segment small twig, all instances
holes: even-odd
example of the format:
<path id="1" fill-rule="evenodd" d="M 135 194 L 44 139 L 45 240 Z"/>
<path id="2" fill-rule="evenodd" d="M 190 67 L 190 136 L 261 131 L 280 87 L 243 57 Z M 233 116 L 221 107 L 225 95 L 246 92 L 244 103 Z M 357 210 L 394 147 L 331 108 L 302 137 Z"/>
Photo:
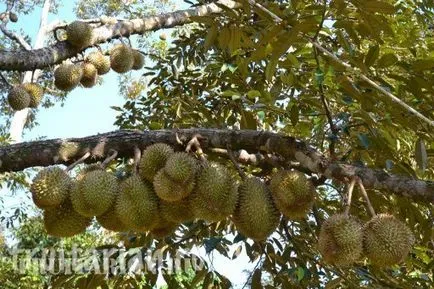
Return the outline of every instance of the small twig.
<path id="1" fill-rule="evenodd" d="M 74 168 L 79 164 L 83 163 L 87 158 L 91 156 L 91 154 L 92 153 L 88 152 L 86 153 L 79 159 L 70 165 L 66 168 L 66 171 L 70 171 Z"/>
<path id="2" fill-rule="evenodd" d="M 135 174 L 137 174 L 138 173 L 139 165 L 141 157 L 141 151 L 137 146 L 135 147 L 134 148 L 134 165 L 133 169 Z"/>
<path id="3" fill-rule="evenodd" d="M 201 147 L 200 141 L 198 140 L 203 140 L 204 138 L 199 134 L 197 134 L 192 137 L 192 138 L 187 144 L 185 151 L 188 153 L 192 152 L 193 150 L 193 146 L 195 150 L 194 150 L 201 160 L 201 161 L 206 162 L 207 160 Z"/>
<path id="4" fill-rule="evenodd" d="M 3 24 L 0 24 L 0 29 L 3 33 L 5 35 L 10 39 L 16 42 L 23 48 L 26 50 L 31 50 L 32 48 L 30 44 L 20 35 L 14 32 L 7 29 L 5 23 L 1 23 Z"/>
<path id="5" fill-rule="evenodd" d="M 376 214 L 374 209 L 371 203 L 369 198 L 362 181 L 360 178 L 356 178 L 358 179 L 357 181 L 359 186 L 361 190 L 361 192 L 366 201 L 367 206 L 372 217 L 376 216 Z"/>
<path id="6" fill-rule="evenodd" d="M 241 168 L 236 160 L 232 151 L 230 148 L 229 144 L 228 143 L 227 148 L 228 155 L 231 161 L 237 170 L 240 176 L 244 181 L 247 177 L 245 173 L 242 168 Z"/>
<path id="7" fill-rule="evenodd" d="M 184 144 L 180 138 L 178 134 L 179 133 L 175 133 L 176 141 L 179 145 L 184 146 Z"/>
<path id="8" fill-rule="evenodd" d="M 350 184 L 348 185 L 347 192 L 347 196 L 346 194 L 347 199 L 346 201 L 344 214 L 347 216 L 348 216 L 350 209 L 351 205 L 352 195 L 355 183 L 356 183 L 356 178 L 352 178 Z"/>
<path id="9" fill-rule="evenodd" d="M 110 155 L 104 160 L 102 164 L 101 163 L 102 168 L 106 168 L 109 163 L 117 157 L 118 153 L 116 150 L 112 149 L 108 152 L 111 152 L 111 155 Z"/>

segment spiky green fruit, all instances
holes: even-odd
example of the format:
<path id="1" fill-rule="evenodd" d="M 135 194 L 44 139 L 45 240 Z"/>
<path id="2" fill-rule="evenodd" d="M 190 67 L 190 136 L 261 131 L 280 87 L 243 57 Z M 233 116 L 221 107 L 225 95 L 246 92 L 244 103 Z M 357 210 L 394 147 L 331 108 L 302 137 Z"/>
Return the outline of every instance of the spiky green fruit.
<path id="1" fill-rule="evenodd" d="M 290 219 L 304 218 L 311 208 L 315 197 L 315 189 L 313 185 L 302 172 L 281 170 L 273 175 L 270 183 L 270 187 L 275 205 L 281 213 Z"/>
<path id="2" fill-rule="evenodd" d="M 89 46 L 92 42 L 93 32 L 93 28 L 87 23 L 80 21 L 75 21 L 73 22 L 67 26 L 66 30 L 67 40 L 72 46 L 79 48 L 81 48 Z"/>
<path id="3" fill-rule="evenodd" d="M 117 232 L 124 232 L 129 230 L 129 229 L 121 220 L 116 212 L 116 202 L 108 211 L 101 215 L 96 217 L 96 219 L 101 226 L 107 230 L 109 230 Z"/>
<path id="4" fill-rule="evenodd" d="M 43 95 L 43 89 L 40 85 L 33 83 L 23 83 L 22 86 L 25 90 L 29 93 L 30 97 L 29 107 L 33 108 L 37 108 L 39 105 L 42 99 Z"/>
<path id="5" fill-rule="evenodd" d="M 145 60 L 143 55 L 142 54 L 142 53 L 137 50 L 132 50 L 132 52 L 134 59 L 134 63 L 131 69 L 138 70 L 142 68 L 143 68 Z"/>
<path id="6" fill-rule="evenodd" d="M 238 202 L 235 210 L 233 214 L 233 221 L 238 230 L 244 235 L 254 240 L 264 240 L 275 230 L 279 222 L 280 216 L 273 202 L 271 194 L 266 185 L 260 180 L 256 178 L 247 178 L 240 184 Z"/>
<path id="7" fill-rule="evenodd" d="M 136 231 L 143 232 L 151 229 L 157 218 L 158 214 L 158 199 L 150 184 L 143 182 L 138 176 L 133 175 L 122 182 L 119 188 L 119 193 L 116 204 L 116 213 L 124 224 L 129 228 Z"/>
<path id="8" fill-rule="evenodd" d="M 236 205 L 238 196 L 238 192 L 235 180 L 232 177 L 227 168 L 217 164 L 210 164 L 202 169 L 198 174 L 196 187 L 191 196 L 193 209 L 197 217 L 209 221 L 218 221 L 226 218 L 234 212 Z"/>
<path id="9" fill-rule="evenodd" d="M 31 99 L 31 97 L 29 93 L 20 85 L 14 87 L 9 91 L 8 96 L 8 102 L 12 109 L 18 111 L 28 107 L 30 103 Z"/>
<path id="10" fill-rule="evenodd" d="M 166 201 L 171 202 L 175 202 L 185 198 L 190 195 L 194 188 L 195 184 L 194 179 L 191 180 L 184 183 L 180 183 L 175 181 L 168 176 L 164 169 L 161 169 L 157 174 L 154 179 L 153 183 L 154 189 L 158 197 Z"/>
<path id="11" fill-rule="evenodd" d="M 100 51 L 95 51 L 91 53 L 86 57 L 86 61 L 94 65 L 97 70 L 98 75 L 102 75 L 108 73 L 110 70 L 110 62 L 109 58 L 104 56 Z"/>
<path id="12" fill-rule="evenodd" d="M 134 56 L 130 47 L 123 44 L 119 44 L 115 46 L 114 46 L 110 52 L 110 61 L 111 67 L 115 72 L 122 73 L 129 72 L 127 71 L 131 70 L 134 64 Z"/>
<path id="13" fill-rule="evenodd" d="M 83 73 L 82 78 L 81 78 L 80 82 L 84 88 L 90 88 L 92 87 L 96 84 L 97 80 L 97 70 L 93 64 L 86 62 L 82 64 Z"/>
<path id="14" fill-rule="evenodd" d="M 363 226 L 363 243 L 365 255 L 370 259 L 372 263 L 380 267 L 387 267 L 398 263 L 404 260 L 410 251 L 414 243 L 414 237 L 411 231 L 404 223 L 393 216 L 388 214 L 378 214 Z"/>
<path id="15" fill-rule="evenodd" d="M 178 223 L 171 222 L 167 220 L 160 216 L 150 232 L 150 233 L 154 238 L 158 239 L 162 239 L 169 236 L 170 235 L 176 230 L 179 225 Z"/>
<path id="16" fill-rule="evenodd" d="M 194 212 L 192 208 L 192 202 L 190 198 L 186 198 L 179 201 L 173 202 L 168 202 L 160 199 L 160 203 L 159 210 L 163 218 L 171 222 L 178 223 L 182 223 L 195 220 L 195 216 Z"/>
<path id="17" fill-rule="evenodd" d="M 72 181 L 67 172 L 62 169 L 58 167 L 50 167 L 41 170 L 34 178 L 30 189 L 34 203 L 40 208 L 45 209 L 54 207 L 58 206 L 62 203 L 68 198 Z"/>
<path id="18" fill-rule="evenodd" d="M 71 190 L 71 200 L 75 210 L 84 216 L 89 217 L 102 215 L 114 204 L 118 190 L 118 183 L 115 176 L 103 170 L 93 170 L 85 174 L 81 180 L 76 181 Z"/>
<path id="19" fill-rule="evenodd" d="M 83 74 L 83 70 L 81 66 L 76 64 L 62 64 L 57 67 L 54 73 L 55 82 L 55 86 L 59 89 L 65 91 L 70 91 L 75 88 L 79 84 Z"/>
<path id="20" fill-rule="evenodd" d="M 328 263 L 340 266 L 346 266 L 350 265 L 361 258 L 363 250 L 363 241 L 362 226 L 355 217 L 338 214 L 330 217 L 322 224 L 318 242 L 318 248 L 324 259 Z"/>
<path id="21" fill-rule="evenodd" d="M 178 152 L 169 156 L 166 163 L 164 167 L 165 173 L 174 181 L 180 183 L 186 183 L 191 181 L 195 176 L 198 167 L 197 162 L 192 156 L 186 153 L 182 152 Z"/>
<path id="22" fill-rule="evenodd" d="M 141 159 L 139 165 L 139 173 L 142 178 L 151 182 L 155 179 L 154 178 L 158 171 L 164 167 L 169 156 L 174 153 L 173 149 L 170 146 L 163 143 L 157 143 L 147 147 L 142 153 Z"/>
<path id="23" fill-rule="evenodd" d="M 55 208 L 44 211 L 43 218 L 44 222 L 44 226 L 48 234 L 57 237 L 71 237 L 78 234 L 84 232 L 91 222 L 91 218 L 89 218 L 82 216 L 75 211 L 74 210 L 70 202 L 66 202 Z"/>

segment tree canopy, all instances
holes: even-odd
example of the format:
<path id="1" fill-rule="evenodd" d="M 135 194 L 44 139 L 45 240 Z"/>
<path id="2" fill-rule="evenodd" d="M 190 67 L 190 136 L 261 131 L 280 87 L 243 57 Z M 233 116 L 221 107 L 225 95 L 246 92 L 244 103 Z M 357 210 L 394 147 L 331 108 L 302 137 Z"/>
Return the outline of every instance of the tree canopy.
<path id="1" fill-rule="evenodd" d="M 140 153 L 154 143 L 166 143 L 178 152 L 188 152 L 199 164 L 218 163 L 232 176 L 234 183 L 241 184 L 248 178 L 255 177 L 272 190 L 277 171 L 296 171 L 307 177 L 315 192 L 313 203 L 301 218 L 290 218 L 287 214 L 279 215 L 276 229 L 265 240 L 256 240 L 244 233 L 234 214 L 217 222 L 198 219 L 181 222 L 174 232 L 163 238 L 151 233 L 124 230 L 107 238 L 100 247 L 153 249 L 173 257 L 182 251 L 186 259 L 191 258 L 195 247 L 204 247 L 207 254 L 216 252 L 232 260 L 245 253 L 255 266 L 244 283 L 252 288 L 432 288 L 434 281 L 434 167 L 434 5 L 431 1 L 357 0 L 277 1 L 232 0 L 209 1 L 184 1 L 188 9 L 174 10 L 171 1 L 159 1 L 155 6 L 144 0 L 120 1 L 76 1 L 75 18 L 85 27 L 78 38 L 82 43 L 73 43 L 68 29 L 73 22 L 56 21 L 47 23 L 47 14 L 55 14 L 61 3 L 57 1 L 9 1 L 4 1 L 5 12 L 1 14 L 0 70 L 2 95 L 2 110 L 0 158 L 0 184 L 7 189 L 28 192 L 30 188 L 29 178 L 43 167 L 66 165 L 77 179 L 81 176 L 72 167 L 79 162 L 88 164 L 102 162 L 106 170 L 122 181 L 137 170 Z M 69 91 L 59 86 L 59 65 L 73 65 L 80 67 L 91 62 L 90 54 L 100 52 L 115 71 L 113 48 L 121 44 L 128 48 L 121 54 L 121 62 L 132 49 L 145 62 L 135 66 L 133 72 L 119 73 L 119 97 L 124 99 L 123 106 L 112 106 L 118 115 L 113 121 L 119 130 L 80 138 L 50 139 L 20 142 L 23 129 L 34 129 L 40 114 L 68 97 Z M 328 261 L 318 242 L 332 217 L 341 213 L 350 214 L 368 229 L 372 215 L 391 214 L 399 221 L 399 236 L 409 228 L 414 244 L 405 259 L 391 266 L 380 266 L 365 256 L 344 266 Z M 90 273 L 94 282 L 68 283 L 84 276 L 64 276 L 48 284 L 54 288 L 67 288 L 65 284 L 75 284 L 81 288 L 111 288 L 116 280 L 122 280 L 122 286 L 153 288 L 157 279 L 155 271 L 132 275 L 99 275 Z M 169 288 L 230 288 L 234 285 L 209 263 L 198 271 L 179 274 L 162 273 Z M 39 84 L 45 91 L 40 104 L 14 111 L 10 91 L 29 81 Z M 20 16 L 33 12 L 41 6 L 41 26 L 32 47 L 29 35 L 9 29 L 10 22 L 20 21 Z M 10 216 L 2 216 L 3 225 L 27 226 L 34 209 L 22 207 Z M 88 86 L 105 85 L 103 72 L 94 73 Z M 87 71 L 82 71 L 73 87 L 81 89 L 87 86 L 82 77 Z M 73 237 L 86 239 L 86 235 L 100 229 L 92 227 L 86 234 Z M 39 242 L 33 234 L 27 242 Z M 0 265 L 0 274 L 10 267 Z M 45 232 L 39 232 L 43 241 Z"/>

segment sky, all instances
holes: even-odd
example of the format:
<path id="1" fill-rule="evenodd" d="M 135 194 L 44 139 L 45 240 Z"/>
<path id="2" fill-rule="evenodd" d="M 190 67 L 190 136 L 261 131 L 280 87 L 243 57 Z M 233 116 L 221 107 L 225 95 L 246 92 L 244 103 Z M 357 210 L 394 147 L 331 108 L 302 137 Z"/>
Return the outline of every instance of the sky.
<path id="1" fill-rule="evenodd" d="M 119 93 L 117 74 L 112 71 L 103 76 L 103 84 L 90 89 L 87 89 L 79 87 L 70 92 L 62 107 L 59 102 L 55 106 L 48 108 L 41 108 L 37 115 L 37 121 L 39 125 L 31 130 L 26 130 L 22 141 L 29 141 L 43 137 L 47 139 L 56 138 L 81 137 L 112 131 L 118 129 L 113 124 L 116 118 L 117 112 L 111 109 L 110 106 L 122 106 L 124 102 L 123 98 Z M 242 286 L 246 280 L 246 276 L 243 270 L 253 268 L 255 264 L 251 264 L 246 254 L 242 253 L 238 258 L 232 261 L 215 253 L 207 259 L 213 259 L 213 267 L 220 273 L 225 276 L 235 284 Z M 17 30 L 23 30 L 33 37 L 36 35 L 39 27 L 39 15 L 41 11 L 40 8 L 28 15 L 19 15 L 19 21 L 16 23 L 9 23 L 7 28 Z M 48 22 L 59 20 L 72 21 L 76 19 L 73 10 L 75 1 L 61 1 L 62 5 L 56 15 L 49 14 Z M 24 192 L 7 199 L 7 206 L 10 208 L 21 205 L 24 203 L 29 203 L 29 199 Z M 205 249 L 200 247 L 196 250 L 201 256 L 205 256 Z M 178 6 L 185 7 L 185 3 L 177 1 Z M 0 11 L 4 11 L 4 5 L 0 5 Z M 3 189 L 2 195 L 9 195 Z"/>

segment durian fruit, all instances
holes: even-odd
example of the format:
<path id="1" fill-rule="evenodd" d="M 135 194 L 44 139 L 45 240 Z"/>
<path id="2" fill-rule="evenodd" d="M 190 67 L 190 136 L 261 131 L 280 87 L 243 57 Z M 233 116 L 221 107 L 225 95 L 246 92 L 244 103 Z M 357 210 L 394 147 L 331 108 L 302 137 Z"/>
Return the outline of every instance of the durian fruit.
<path id="1" fill-rule="evenodd" d="M 81 48 L 89 46 L 92 42 L 93 32 L 93 28 L 87 23 L 80 21 L 75 21 L 73 22 L 67 26 L 66 30 L 67 38 L 67 42 L 71 44 L 73 46 L 79 48 Z"/>
<path id="2" fill-rule="evenodd" d="M 58 167 L 49 167 L 40 170 L 33 180 L 30 190 L 31 191 L 33 200 L 36 206 L 40 208 L 45 209 L 58 206 L 62 203 L 68 198 L 71 184 L 73 183 L 66 171 Z"/>
<path id="3" fill-rule="evenodd" d="M 93 87 L 96 83 L 97 79 L 97 71 L 96 67 L 93 64 L 86 62 L 82 65 L 83 72 L 82 79 L 81 77 L 80 83 L 81 83 L 83 87 L 89 88 Z"/>
<path id="4" fill-rule="evenodd" d="M 238 192 L 236 183 L 229 172 L 226 168 L 218 164 L 211 163 L 202 169 L 198 174 L 196 187 L 191 196 L 193 209 L 197 217 L 209 221 L 218 221 L 224 219 L 233 213 L 237 204 Z"/>
<path id="5" fill-rule="evenodd" d="M 328 218 L 322 225 L 319 236 L 318 244 L 318 248 L 324 259 L 328 263 L 340 266 L 347 266 L 360 259 L 363 252 L 363 239 L 362 226 L 355 217 L 344 215 L 346 214 L 337 214 Z"/>
<path id="6" fill-rule="evenodd" d="M 154 189 L 158 197 L 166 201 L 171 202 L 175 202 L 185 198 L 190 195 L 193 190 L 195 186 L 194 178 L 184 183 L 180 183 L 171 179 L 163 168 L 157 174 L 154 179 L 153 183 Z"/>
<path id="7" fill-rule="evenodd" d="M 132 50 L 129 46 L 123 44 L 119 44 L 115 46 L 111 49 L 110 56 L 110 61 L 111 67 L 115 72 L 122 73 L 129 72 L 127 71 L 131 70 L 134 64 L 134 56 Z"/>
<path id="8" fill-rule="evenodd" d="M 62 64 L 57 67 L 54 73 L 55 82 L 55 86 L 59 89 L 65 91 L 70 91 L 78 86 L 83 75 L 83 70 L 81 66 L 76 64 Z"/>
<path id="9" fill-rule="evenodd" d="M 130 229 L 140 232 L 144 232 L 152 228 L 152 226 L 156 223 L 158 214 L 158 199 L 150 184 L 141 180 L 139 176 L 133 175 L 122 182 L 119 187 L 119 193 L 116 204 L 116 208 L 115 210 L 121 221 Z"/>
<path id="10" fill-rule="evenodd" d="M 37 84 L 33 83 L 23 83 L 22 86 L 29 94 L 30 96 L 30 101 L 28 107 L 35 108 L 37 108 L 39 105 L 42 99 L 43 95 L 43 90 L 41 86 Z"/>
<path id="11" fill-rule="evenodd" d="M 86 174 L 86 173 L 97 170 L 103 170 L 102 166 L 98 163 L 94 163 L 94 164 L 87 165 L 83 167 L 75 177 L 76 181 L 80 181 Z"/>
<path id="12" fill-rule="evenodd" d="M 170 235 L 175 232 L 179 225 L 178 223 L 171 222 L 167 220 L 160 216 L 150 232 L 150 233 L 154 238 L 158 239 L 162 239 L 169 236 Z"/>
<path id="13" fill-rule="evenodd" d="M 247 237 L 257 241 L 266 239 L 270 234 L 274 232 L 279 223 L 280 215 L 273 202 L 271 194 L 267 187 L 260 179 L 254 178 L 247 178 L 239 185 L 239 193 L 237 206 L 233 214 L 233 221 L 238 231 Z"/>
<path id="14" fill-rule="evenodd" d="M 8 100 L 9 104 L 12 108 L 14 110 L 18 111 L 28 107 L 30 103 L 31 99 L 31 97 L 29 93 L 20 85 L 14 87 L 9 91 L 8 96 Z"/>
<path id="15" fill-rule="evenodd" d="M 169 156 L 165 165 L 164 170 L 167 175 L 174 181 L 180 183 L 186 183 L 191 181 L 195 176 L 198 166 L 196 160 L 190 155 L 186 153 L 182 152 L 178 152 Z"/>
<path id="16" fill-rule="evenodd" d="M 411 231 L 404 223 L 393 216 L 388 214 L 378 214 L 363 226 L 363 246 L 365 255 L 370 259 L 372 263 L 380 267 L 387 267 L 398 263 L 404 260 L 410 251 L 414 243 L 414 237 Z"/>
<path id="17" fill-rule="evenodd" d="M 304 218 L 311 208 L 315 197 L 315 189 L 313 185 L 302 172 L 283 170 L 274 174 L 271 179 L 270 186 L 274 202 L 276 206 L 282 214 L 291 219 Z"/>
<path id="18" fill-rule="evenodd" d="M 96 217 L 96 219 L 98 222 L 104 229 L 113 231 L 118 232 L 124 232 L 129 230 L 129 229 L 121 220 L 116 212 L 115 207 L 116 209 L 116 202 L 108 211 L 101 215 Z"/>
<path id="19" fill-rule="evenodd" d="M 91 218 L 89 218 L 82 216 L 75 211 L 74 210 L 70 202 L 66 200 L 66 202 L 55 208 L 44 211 L 43 218 L 44 222 L 44 226 L 48 234 L 57 237 L 71 237 L 78 234 L 84 232 L 91 222 Z"/>
<path id="20" fill-rule="evenodd" d="M 110 209 L 110 207 L 114 204 L 118 190 L 118 183 L 115 176 L 103 170 L 94 170 L 86 173 L 80 180 L 76 181 L 72 187 L 71 194 L 71 200 L 75 210 L 82 215 L 87 217 L 98 216 L 103 214 Z"/>
<path id="21" fill-rule="evenodd" d="M 187 198 L 174 202 L 168 202 L 160 199 L 160 203 L 159 210 L 163 218 L 171 222 L 178 223 L 182 223 L 195 220 L 195 215 L 192 209 L 192 201 L 188 196 Z"/>
<path id="22" fill-rule="evenodd" d="M 110 70 L 110 62 L 109 58 L 104 56 L 100 51 L 96 51 L 89 53 L 86 58 L 86 61 L 94 65 L 97 70 L 98 75 L 102 75 L 108 73 Z"/>
<path id="23" fill-rule="evenodd" d="M 170 146 L 163 143 L 157 143 L 147 147 L 143 152 L 139 164 L 139 173 L 142 178 L 151 182 L 153 181 L 155 176 L 159 170 L 163 168 L 169 156 L 174 153 L 173 149 Z"/>
<path id="24" fill-rule="evenodd" d="M 145 59 L 141 52 L 140 52 L 137 50 L 132 50 L 132 52 L 134 59 L 134 63 L 132 67 L 132 69 L 137 70 L 141 70 L 139 69 L 143 68 Z"/>

